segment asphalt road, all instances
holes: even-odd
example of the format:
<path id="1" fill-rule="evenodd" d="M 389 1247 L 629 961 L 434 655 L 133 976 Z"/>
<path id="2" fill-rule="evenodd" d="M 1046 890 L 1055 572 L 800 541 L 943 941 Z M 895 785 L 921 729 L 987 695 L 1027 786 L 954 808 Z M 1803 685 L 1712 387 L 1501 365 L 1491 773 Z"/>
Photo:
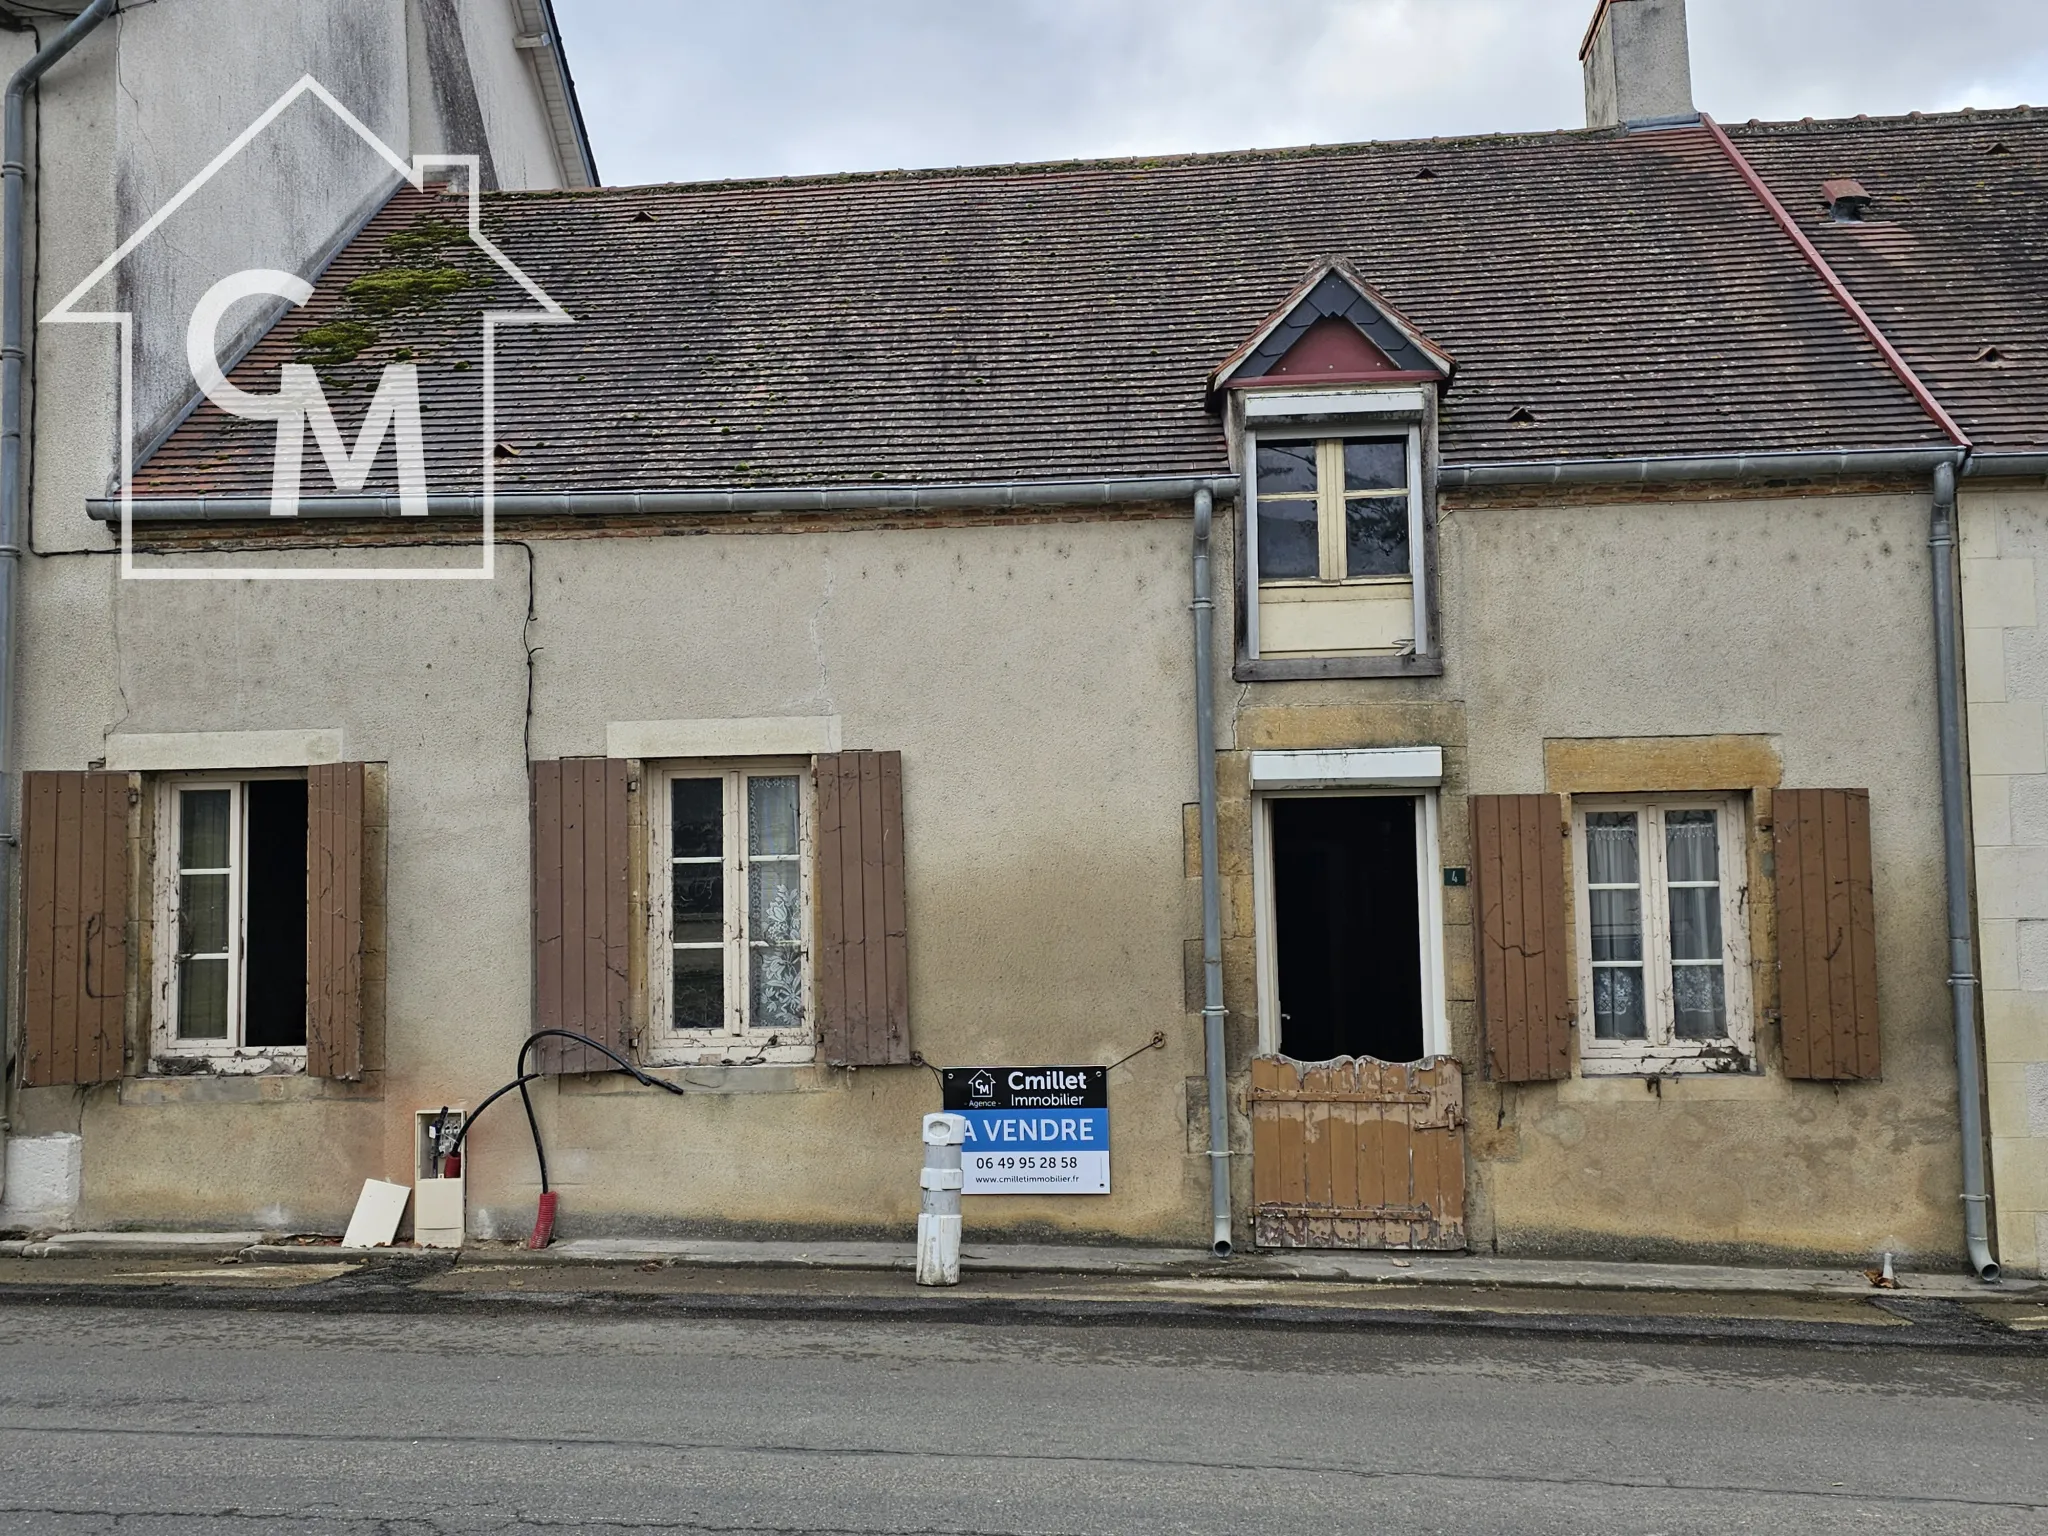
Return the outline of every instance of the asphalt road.
<path id="1" fill-rule="evenodd" d="M 12 1306 L 0 1307 L 0 1532 L 50 1536 L 259 1531 L 311 1536 L 648 1530 L 834 1533 L 1399 1533 L 2048 1532 L 2048 1360 L 2028 1354 L 1525 1338 L 1396 1330 L 874 1324 L 546 1315 L 433 1316 Z"/>

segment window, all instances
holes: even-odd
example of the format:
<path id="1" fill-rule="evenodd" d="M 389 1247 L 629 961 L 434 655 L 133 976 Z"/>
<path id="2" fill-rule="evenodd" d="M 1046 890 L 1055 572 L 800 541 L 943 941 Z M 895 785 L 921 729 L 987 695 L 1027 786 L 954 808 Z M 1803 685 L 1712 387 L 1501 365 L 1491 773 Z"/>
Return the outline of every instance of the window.
<path id="1" fill-rule="evenodd" d="M 650 1055 L 658 1060 L 731 1063 L 808 1060 L 813 1054 L 808 969 L 808 780 L 799 764 L 733 768 L 681 766 L 665 773 L 653 864 Z"/>
<path id="2" fill-rule="evenodd" d="M 1255 571 L 1248 636 L 1253 656 L 1263 658 L 1411 655 L 1427 647 L 1422 586 L 1417 574 L 1422 543 L 1421 501 L 1417 488 L 1418 433 L 1410 428 L 1379 435 L 1309 438 L 1257 435 L 1250 439 L 1255 511 L 1250 565 Z"/>
<path id="3" fill-rule="evenodd" d="M 1591 798 L 1574 804 L 1582 1068 L 1588 1073 L 1684 1070 L 1750 1070 L 1753 1051 L 1746 927 L 1748 917 L 1745 818 L 1740 797 L 1630 802 Z"/>
<path id="4" fill-rule="evenodd" d="M 268 776 L 234 780 L 167 780 L 160 789 L 157 918 L 158 1054 L 239 1062 L 253 1069 L 303 1062 L 307 1036 L 308 796 L 303 777 Z"/>
<path id="5" fill-rule="evenodd" d="M 1328 439 L 1317 441 L 1262 441 L 1257 444 L 1259 567 L 1261 583 L 1283 580 L 1347 581 L 1410 575 L 1407 443 L 1405 436 L 1392 439 Z"/>

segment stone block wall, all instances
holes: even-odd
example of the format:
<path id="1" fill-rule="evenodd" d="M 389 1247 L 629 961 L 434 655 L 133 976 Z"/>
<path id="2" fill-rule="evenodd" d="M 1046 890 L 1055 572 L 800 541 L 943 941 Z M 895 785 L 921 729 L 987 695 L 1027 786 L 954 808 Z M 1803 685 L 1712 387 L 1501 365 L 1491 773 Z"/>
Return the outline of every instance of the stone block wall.
<path id="1" fill-rule="evenodd" d="M 2048 719 L 2048 631 L 2041 599 L 2048 590 L 2048 494 L 1999 490 L 1965 493 L 1962 505 L 1962 608 L 1965 633 L 1966 693 L 1988 1104 L 1998 1253 L 2005 1268 L 2015 1273 L 2041 1273 L 2048 1264 Z"/>

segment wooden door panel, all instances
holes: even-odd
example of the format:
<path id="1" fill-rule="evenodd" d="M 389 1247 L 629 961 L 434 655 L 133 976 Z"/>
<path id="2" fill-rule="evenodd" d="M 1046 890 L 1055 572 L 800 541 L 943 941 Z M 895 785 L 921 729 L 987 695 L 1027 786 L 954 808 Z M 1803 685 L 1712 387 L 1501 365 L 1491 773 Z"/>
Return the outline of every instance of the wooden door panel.
<path id="1" fill-rule="evenodd" d="M 1463 1097 L 1461 1069 L 1455 1059 L 1438 1057 L 1407 1065 L 1354 1057 L 1309 1064 L 1274 1055 L 1252 1059 L 1250 1097 L 1254 1155 L 1255 1243 L 1261 1247 L 1362 1248 L 1453 1250 L 1465 1248 Z"/>

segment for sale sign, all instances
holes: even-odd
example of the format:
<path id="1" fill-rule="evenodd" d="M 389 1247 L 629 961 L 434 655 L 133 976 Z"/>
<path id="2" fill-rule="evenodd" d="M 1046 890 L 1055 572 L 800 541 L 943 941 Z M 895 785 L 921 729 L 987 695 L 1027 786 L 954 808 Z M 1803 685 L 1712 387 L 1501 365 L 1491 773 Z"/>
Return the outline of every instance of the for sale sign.
<path id="1" fill-rule="evenodd" d="M 954 1067 L 942 1070 L 943 1109 L 964 1117 L 963 1194 L 1106 1194 L 1110 1191 L 1106 1067 Z"/>

